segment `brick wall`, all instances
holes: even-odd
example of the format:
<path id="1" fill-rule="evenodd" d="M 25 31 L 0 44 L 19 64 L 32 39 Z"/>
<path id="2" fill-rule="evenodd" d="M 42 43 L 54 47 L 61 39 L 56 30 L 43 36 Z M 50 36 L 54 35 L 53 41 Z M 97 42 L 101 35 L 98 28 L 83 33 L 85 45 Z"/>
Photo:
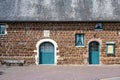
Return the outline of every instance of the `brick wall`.
<path id="1" fill-rule="evenodd" d="M 43 35 L 43 30 L 50 30 L 50 37 L 48 38 L 55 40 L 58 46 L 59 53 L 56 54 L 60 56 L 57 60 L 58 63 L 56 63 L 62 65 L 69 64 L 76 64 L 80 65 L 82 64 L 86 64 L 87 59 L 89 56 L 89 51 L 88 46 L 90 41 L 92 41 L 96 40 L 100 42 L 100 60 L 101 64 L 120 64 L 120 40 L 120 33 L 119 35 L 120 29 L 120 23 L 115 23 L 105 22 L 103 23 L 104 29 L 105 30 L 100 31 L 96 31 L 94 30 L 95 22 L 54 22 L 7 22 L 8 27 L 7 30 L 7 34 L 5 35 L 0 35 L 0 58 L 1 60 L 6 59 L 23 59 L 27 61 L 29 63 L 35 63 L 35 56 L 37 53 L 33 51 L 36 50 L 36 43 L 40 40 L 45 38 Z M 85 37 L 85 46 L 83 47 L 76 47 L 75 44 L 75 34 L 77 34 L 78 33 L 84 33 Z M 106 53 L 106 42 L 115 42 L 115 56 L 107 56 Z"/>

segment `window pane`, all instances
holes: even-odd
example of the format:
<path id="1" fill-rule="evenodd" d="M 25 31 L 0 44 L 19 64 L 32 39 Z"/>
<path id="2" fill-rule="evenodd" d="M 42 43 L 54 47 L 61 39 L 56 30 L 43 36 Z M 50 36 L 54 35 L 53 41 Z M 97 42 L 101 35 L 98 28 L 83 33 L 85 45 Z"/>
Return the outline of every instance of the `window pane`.
<path id="1" fill-rule="evenodd" d="M 76 34 L 76 46 L 84 46 L 84 34 Z"/>
<path id="2" fill-rule="evenodd" d="M 107 48 L 106 48 L 107 50 L 107 54 L 114 54 L 114 45 L 108 44 L 107 44 Z"/>
<path id="3" fill-rule="evenodd" d="M 89 48 L 90 48 L 91 51 L 99 51 L 99 44 L 96 42 L 92 43 L 91 43 Z"/>
<path id="4" fill-rule="evenodd" d="M 102 23 L 98 23 L 95 25 L 95 29 L 98 30 L 102 30 L 103 28 L 103 27 Z"/>
<path id="5" fill-rule="evenodd" d="M 0 34 L 5 34 L 5 25 L 0 25 Z"/>

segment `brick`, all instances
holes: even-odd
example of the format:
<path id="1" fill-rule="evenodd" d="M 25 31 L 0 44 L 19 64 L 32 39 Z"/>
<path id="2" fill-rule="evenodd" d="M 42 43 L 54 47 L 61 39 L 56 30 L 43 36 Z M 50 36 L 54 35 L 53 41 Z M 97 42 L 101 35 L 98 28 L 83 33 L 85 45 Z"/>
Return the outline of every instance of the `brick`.
<path id="1" fill-rule="evenodd" d="M 120 48 L 120 35 L 118 34 L 117 33 L 120 26 L 120 23 L 114 23 L 104 22 L 104 30 L 100 31 L 95 31 L 94 28 L 95 22 L 88 22 L 84 23 L 80 22 L 68 22 L 70 23 L 64 22 L 58 22 L 60 23 L 54 22 L 55 23 L 49 22 L 35 22 L 37 23 L 27 22 L 23 23 L 21 22 L 17 22 L 13 23 L 9 22 L 7 23 L 9 27 L 7 29 L 8 34 L 3 36 L 0 36 L 0 44 L 1 42 L 0 51 L 0 60 L 6 58 L 12 58 L 10 57 L 16 58 L 16 56 L 20 57 L 17 59 L 23 59 L 27 62 L 32 64 L 35 63 L 35 58 L 32 56 L 36 56 L 34 55 L 38 54 L 32 51 L 36 50 L 36 43 L 40 40 L 46 38 L 44 37 L 43 36 L 43 30 L 50 30 L 50 39 L 51 39 L 55 40 L 58 45 L 59 54 L 58 52 L 57 55 L 60 55 L 60 59 L 57 60 L 58 63 L 56 63 L 60 65 L 67 64 L 85 64 L 85 62 L 84 62 L 86 59 L 85 55 L 88 55 L 88 43 L 91 39 L 100 39 L 102 41 L 101 48 L 101 54 L 100 56 L 101 60 L 101 64 L 120 64 L 120 52 L 119 54 Z M 84 33 L 85 35 L 85 47 L 75 47 L 75 34 L 77 34 L 78 33 Z M 112 58 L 106 55 L 106 42 L 115 42 L 115 56 L 113 57 Z M 27 24 L 28 31 L 27 29 L 28 34 L 26 34 L 25 28 Z M 94 38 L 94 35 L 96 35 L 96 37 Z M 86 57 L 88 58 L 90 56 Z"/>

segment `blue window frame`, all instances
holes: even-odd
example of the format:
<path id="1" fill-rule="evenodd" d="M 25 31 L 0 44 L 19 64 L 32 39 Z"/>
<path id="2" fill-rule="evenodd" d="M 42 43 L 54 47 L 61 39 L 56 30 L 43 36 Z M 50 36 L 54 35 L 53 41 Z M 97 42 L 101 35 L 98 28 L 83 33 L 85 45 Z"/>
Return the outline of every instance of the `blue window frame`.
<path id="1" fill-rule="evenodd" d="M 84 34 L 76 34 L 75 37 L 75 46 L 84 46 Z"/>
<path id="2" fill-rule="evenodd" d="M 103 26 L 102 23 L 96 23 L 95 28 L 95 30 L 103 30 Z"/>
<path id="3" fill-rule="evenodd" d="M 5 24 L 0 24 L 0 35 L 5 34 L 6 29 Z"/>

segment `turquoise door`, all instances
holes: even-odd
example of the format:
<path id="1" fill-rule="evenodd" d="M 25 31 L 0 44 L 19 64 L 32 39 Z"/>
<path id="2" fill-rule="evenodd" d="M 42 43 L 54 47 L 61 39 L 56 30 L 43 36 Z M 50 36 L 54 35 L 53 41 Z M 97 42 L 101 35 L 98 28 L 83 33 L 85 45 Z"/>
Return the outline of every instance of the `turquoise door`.
<path id="1" fill-rule="evenodd" d="M 95 41 L 94 41 L 90 43 L 89 46 L 89 64 L 99 64 L 99 43 Z"/>
<path id="2" fill-rule="evenodd" d="M 39 64 L 54 64 L 54 45 L 52 43 L 48 42 L 45 42 L 41 44 L 39 48 Z"/>

